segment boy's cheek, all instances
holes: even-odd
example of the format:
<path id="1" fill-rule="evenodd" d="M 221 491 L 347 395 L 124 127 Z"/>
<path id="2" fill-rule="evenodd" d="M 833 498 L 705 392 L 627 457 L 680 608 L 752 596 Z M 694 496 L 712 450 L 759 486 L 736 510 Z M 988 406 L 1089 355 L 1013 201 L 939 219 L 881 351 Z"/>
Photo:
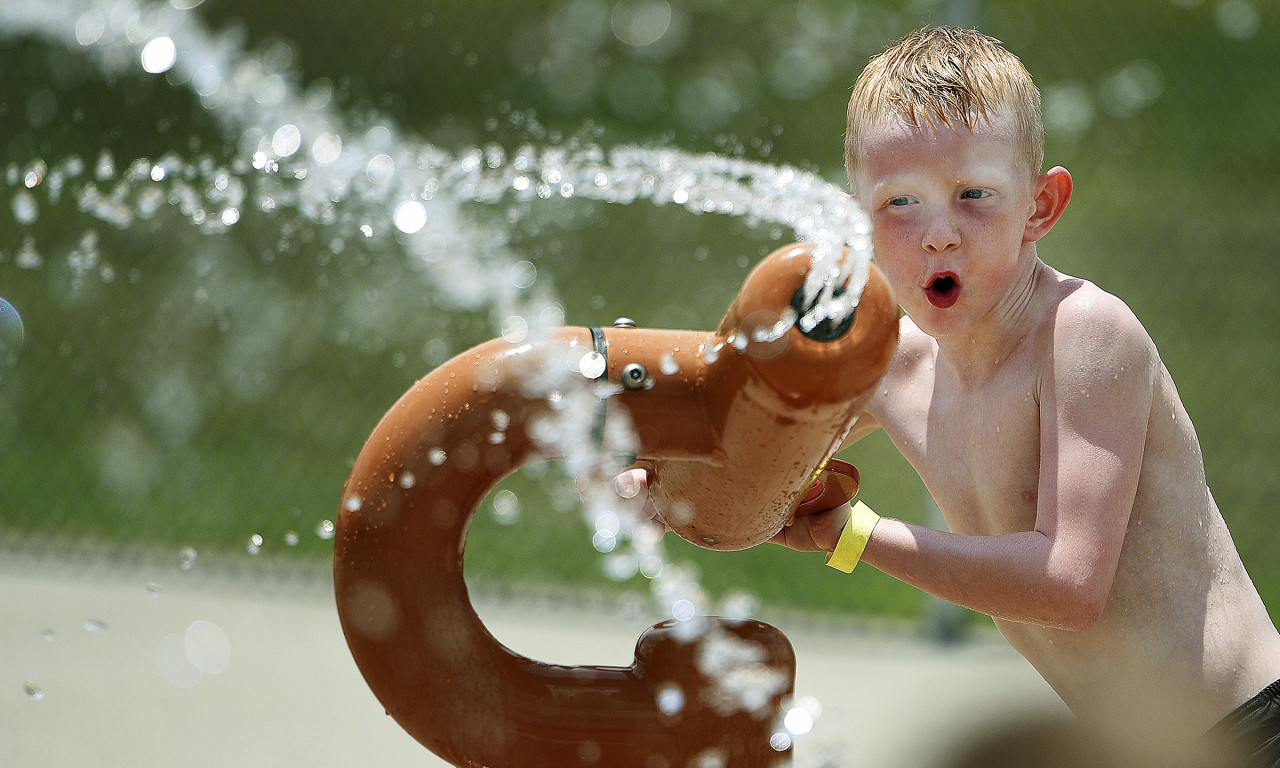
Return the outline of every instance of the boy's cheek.
<path id="1" fill-rule="evenodd" d="M 874 259 L 896 300 L 900 303 L 916 290 L 915 277 L 916 270 L 910 265 L 905 264 L 886 250 L 873 250 Z"/>

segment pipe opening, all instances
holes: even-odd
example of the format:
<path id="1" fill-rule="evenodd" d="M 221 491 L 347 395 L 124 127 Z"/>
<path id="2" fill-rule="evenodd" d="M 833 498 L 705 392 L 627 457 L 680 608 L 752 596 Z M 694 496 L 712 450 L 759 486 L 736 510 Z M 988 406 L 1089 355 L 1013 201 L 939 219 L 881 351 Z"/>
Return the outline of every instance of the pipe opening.
<path id="1" fill-rule="evenodd" d="M 790 305 L 800 319 L 796 324 L 796 329 L 805 336 L 816 341 L 829 342 L 842 338 L 851 328 L 855 320 L 856 307 L 851 308 L 844 317 L 836 318 L 825 316 L 815 324 L 807 329 L 804 320 L 820 302 L 822 296 L 818 295 L 806 303 L 805 298 L 805 286 L 801 285 L 792 297 Z M 847 290 L 843 285 L 832 288 L 831 299 L 837 299 L 846 294 Z"/>

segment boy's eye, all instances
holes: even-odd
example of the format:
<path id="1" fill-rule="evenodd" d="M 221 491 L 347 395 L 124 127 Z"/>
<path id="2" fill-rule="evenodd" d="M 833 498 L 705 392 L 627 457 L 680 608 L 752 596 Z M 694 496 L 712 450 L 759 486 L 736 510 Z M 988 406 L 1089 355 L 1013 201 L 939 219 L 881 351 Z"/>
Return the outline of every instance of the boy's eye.
<path id="1" fill-rule="evenodd" d="M 911 201 L 910 197 L 902 196 L 892 198 L 887 201 L 887 205 L 893 207 L 899 207 L 909 205 Z"/>
<path id="2" fill-rule="evenodd" d="M 964 199 L 980 199 L 989 196 L 990 192 L 987 190 L 974 188 L 964 190 L 961 196 Z"/>

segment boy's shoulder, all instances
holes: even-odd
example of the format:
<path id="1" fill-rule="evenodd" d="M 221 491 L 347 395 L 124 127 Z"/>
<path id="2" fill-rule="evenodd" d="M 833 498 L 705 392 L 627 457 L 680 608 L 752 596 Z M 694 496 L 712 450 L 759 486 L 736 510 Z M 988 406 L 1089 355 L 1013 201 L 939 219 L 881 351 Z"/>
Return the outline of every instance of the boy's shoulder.
<path id="1" fill-rule="evenodd" d="M 1038 335 L 1040 355 L 1060 375 L 1065 373 L 1083 381 L 1137 377 L 1144 378 L 1159 365 L 1159 355 L 1151 338 L 1132 309 L 1121 299 L 1086 280 L 1060 275 L 1055 292 L 1049 297 Z"/>
<path id="2" fill-rule="evenodd" d="M 1055 284 L 1045 303 L 1046 310 L 1042 318 L 1042 329 L 1051 333 L 1054 346 L 1075 342 L 1090 348 L 1096 345 L 1135 344 L 1144 348 L 1152 343 L 1149 336 L 1134 312 L 1123 300 L 1087 280 L 1058 274 Z"/>

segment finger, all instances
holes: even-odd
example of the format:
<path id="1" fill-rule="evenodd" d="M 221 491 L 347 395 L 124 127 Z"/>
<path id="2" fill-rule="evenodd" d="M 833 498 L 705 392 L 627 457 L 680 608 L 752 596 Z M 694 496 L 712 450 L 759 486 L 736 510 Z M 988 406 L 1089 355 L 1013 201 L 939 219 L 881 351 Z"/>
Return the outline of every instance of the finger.
<path id="1" fill-rule="evenodd" d="M 637 497 L 642 491 L 647 490 L 647 472 L 643 469 L 631 469 L 623 472 L 614 477 L 613 484 L 614 491 L 620 498 L 629 499 Z"/>

